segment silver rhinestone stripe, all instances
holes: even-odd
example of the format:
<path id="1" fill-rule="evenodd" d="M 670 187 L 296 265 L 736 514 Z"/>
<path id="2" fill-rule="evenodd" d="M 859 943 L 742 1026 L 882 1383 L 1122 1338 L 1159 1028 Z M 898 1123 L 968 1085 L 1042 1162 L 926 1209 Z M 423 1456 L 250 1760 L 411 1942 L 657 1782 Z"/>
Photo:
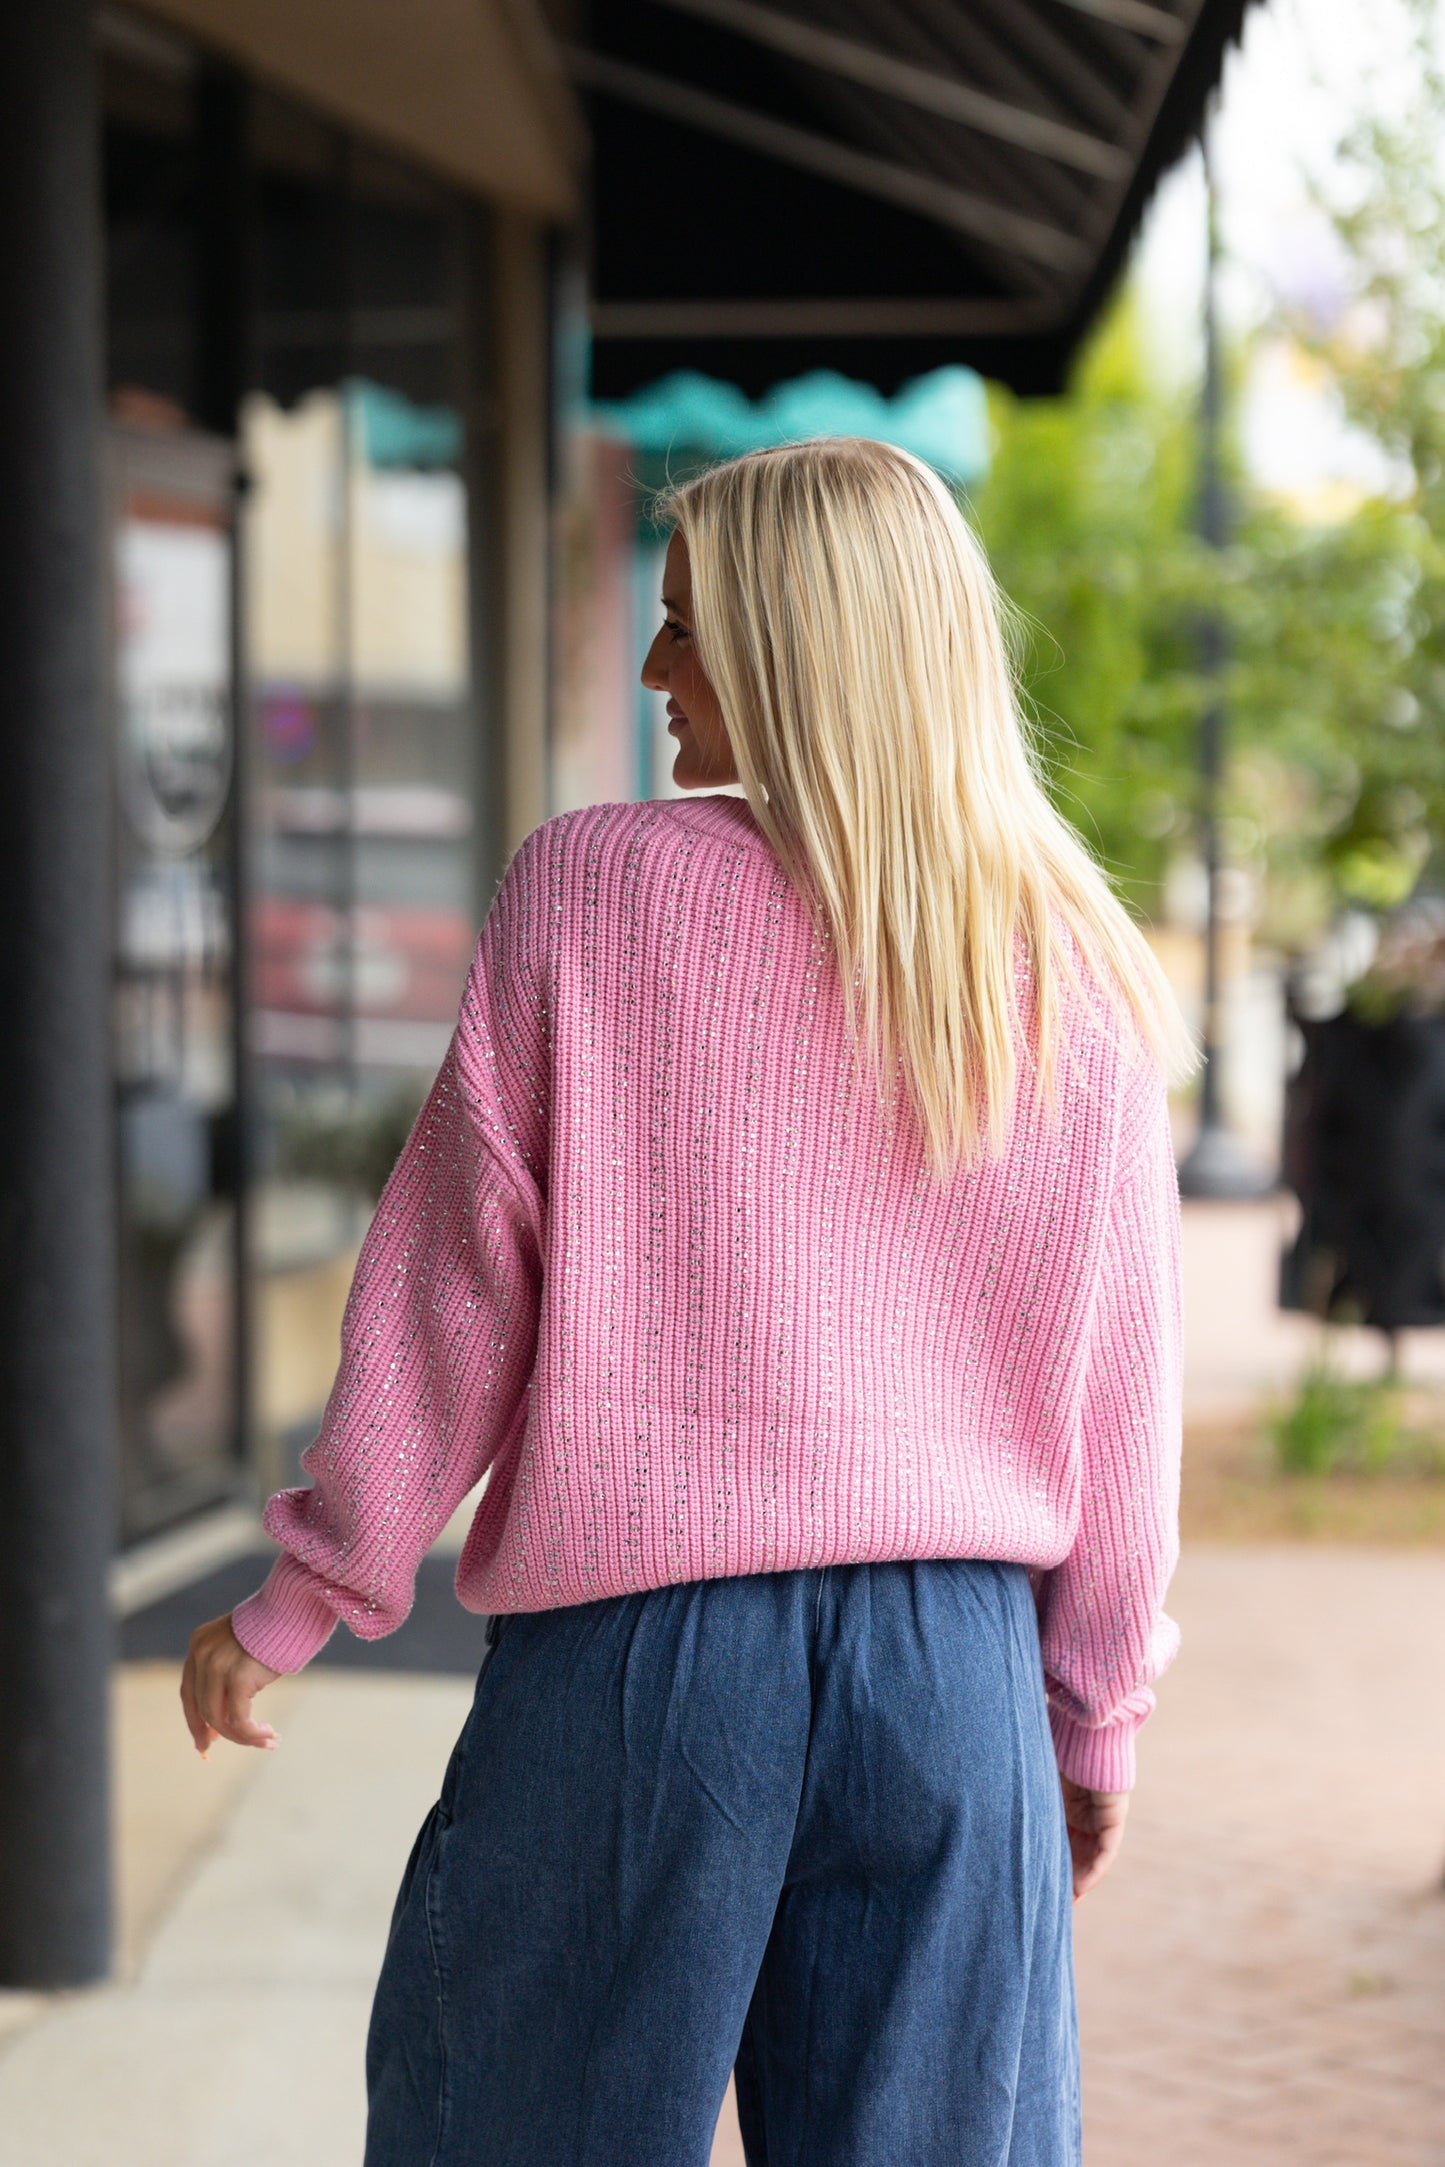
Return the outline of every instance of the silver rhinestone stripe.
<path id="1" fill-rule="evenodd" d="M 647 1373 L 661 1384 L 665 1348 L 676 1322 L 664 1309 L 664 1289 L 659 1276 L 672 1200 L 666 1181 L 674 1117 L 673 1086 L 679 1027 L 679 953 L 683 926 L 695 878 L 693 862 L 697 838 L 685 829 L 673 849 L 663 912 L 656 1120 L 649 1124 L 650 1182 L 647 1266 Z M 685 1526 L 679 1510 L 679 1495 L 675 1485 L 668 1503 L 664 1540 L 667 1572 L 677 1578 L 687 1577 L 684 1565 Z"/>
<path id="2" fill-rule="evenodd" d="M 809 1517 L 815 1540 L 810 1562 L 820 1563 L 830 1547 L 825 1486 L 830 1472 L 833 1426 L 838 1400 L 838 1321 L 839 1216 L 843 1187 L 844 1150 L 853 1133 L 860 1079 L 842 1011 L 842 992 L 835 966 L 829 990 L 836 1055 L 834 1073 L 826 1078 L 825 1103 L 828 1108 L 827 1146 L 821 1181 L 821 1227 L 818 1262 L 819 1282 L 819 1352 L 815 1385 L 817 1409 L 810 1440 Z M 837 954 L 830 935 L 825 943 L 830 962 Z"/>
<path id="3" fill-rule="evenodd" d="M 765 1024 L 776 961 L 783 899 L 791 890 L 786 874 L 778 868 L 767 892 L 756 975 L 743 1001 L 747 1027 L 737 1130 L 739 1169 L 733 1192 L 730 1247 L 731 1317 L 719 1480 L 722 1496 L 721 1519 L 725 1521 L 736 1511 L 738 1439 L 741 1404 L 752 1399 L 756 1351 L 751 1343 L 754 1251 L 759 1233 L 758 1199 L 760 1098 Z M 776 1524 L 776 1462 L 764 1466 L 760 1510 L 764 1524 Z"/>
<path id="4" fill-rule="evenodd" d="M 585 832 L 580 916 L 582 949 L 579 1088 L 585 1123 L 592 1114 L 599 1090 L 598 1061 L 599 930 L 601 874 L 610 828 L 623 807 L 608 805 L 597 808 Z M 599 1575 L 600 1520 L 606 1508 L 606 1451 L 602 1424 L 591 1419 L 591 1442 L 580 1527 L 570 1532 L 581 1543 L 575 1571 L 582 1587 L 595 1588 Z M 610 1184 L 608 1169 L 599 1168 L 577 1147 L 574 1152 L 571 1224 L 569 1230 L 563 1310 L 569 1320 L 579 1314 L 584 1268 L 588 1277 L 595 1267 L 590 1256 L 584 1258 L 582 1211 L 584 1198 Z M 562 1376 L 572 1378 L 577 1372 L 571 1350 L 563 1348 Z M 558 1483 L 558 1541 L 562 1540 L 563 1484 Z M 573 1447 L 569 1435 L 561 1457 L 561 1467 L 570 1465 Z M 601 1268 L 615 1277 L 615 1256 L 609 1256 Z M 615 1211 L 609 1229 L 609 1243 L 615 1241 Z M 570 1424 L 570 1394 L 563 1393 L 565 1409 Z M 609 1319 L 609 1331 L 615 1331 L 615 1318 Z"/>
<path id="5" fill-rule="evenodd" d="M 797 1209 L 801 1116 L 809 1094 L 809 1053 L 820 975 L 825 959 L 825 946 L 812 929 L 793 1043 L 780 1159 L 778 1241 L 782 1257 L 782 1281 L 775 1327 L 773 1378 L 765 1442 L 760 1570 L 774 1570 L 777 1535 L 777 1497 L 782 1440 L 792 1399 L 795 1328 L 798 1302 L 798 1261 L 802 1236 Z"/>
<path id="6" fill-rule="evenodd" d="M 680 1476 L 686 1486 L 696 1457 L 702 1421 L 701 1373 L 708 1340 L 703 1262 L 706 1253 L 710 1212 L 715 1196 L 714 1140 L 716 1132 L 715 1095 L 723 1087 L 720 1050 L 722 1016 L 729 996 L 732 934 L 744 864 L 742 847 L 725 850 L 714 894 L 709 924 L 711 956 L 715 959 L 702 1036 L 702 1057 L 693 1156 L 697 1172 L 692 1215 L 693 1246 L 689 1285 L 689 1370 L 684 1399 L 684 1444 Z M 732 1502 L 724 1464 L 713 1486 L 709 1562 L 710 1574 L 719 1575 Z"/>
<path id="7" fill-rule="evenodd" d="M 619 1369 L 617 1351 L 618 1325 L 625 1306 L 632 1307 L 626 1285 L 625 1252 L 629 1234 L 622 1203 L 622 1180 L 631 1147 L 633 1074 L 635 1065 L 645 1081 L 649 1066 L 635 1014 L 641 977 L 639 926 L 639 881 L 660 816 L 645 808 L 629 835 L 624 855 L 619 907 L 621 926 L 617 996 L 621 1014 L 616 1033 L 610 1137 L 610 1189 L 608 1267 L 606 1278 L 607 1351 L 599 1410 L 599 1437 L 618 1428 Z M 648 1364 L 627 1379 L 620 1414 L 635 1421 L 633 1466 L 621 1543 L 623 1572 L 633 1576 L 641 1571 L 641 1532 L 649 1481 L 656 1371 Z M 654 1198 L 643 1230 L 642 1281 L 646 1285 L 651 1272 L 650 1231 L 658 1206 Z"/>

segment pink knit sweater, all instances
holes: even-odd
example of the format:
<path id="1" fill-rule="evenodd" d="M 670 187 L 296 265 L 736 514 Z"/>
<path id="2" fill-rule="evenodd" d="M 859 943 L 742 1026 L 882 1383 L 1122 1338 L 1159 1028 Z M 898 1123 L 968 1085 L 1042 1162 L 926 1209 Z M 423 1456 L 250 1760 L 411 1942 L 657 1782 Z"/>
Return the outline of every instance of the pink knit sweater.
<path id="1" fill-rule="evenodd" d="M 455 1575 L 458 1600 L 477 1613 L 543 1609 L 691 1579 L 868 1560 L 976 1555 L 1034 1567 L 1047 1691 L 1060 1767 L 1097 1789 L 1132 1785 L 1134 1736 L 1178 1637 L 1160 1605 L 1175 1560 L 1182 1359 L 1179 1212 L 1163 1080 L 1098 1000 L 1068 999 L 1058 1125 L 1051 1129 L 1022 1086 L 1004 1156 L 940 1188 L 910 1122 L 888 1143 L 879 1111 L 852 1077 L 842 990 L 746 800 L 707 795 L 591 807 L 547 820 L 518 848 L 486 917 L 449 1052 L 371 1222 L 345 1313 L 339 1370 L 318 1437 L 302 1457 L 313 1485 L 275 1493 L 263 1517 L 282 1554 L 232 1620 L 246 1650 L 278 1672 L 305 1666 L 341 1619 L 362 1639 L 391 1633 L 409 1613 L 418 1563 L 472 1485 L 487 1477 Z"/>

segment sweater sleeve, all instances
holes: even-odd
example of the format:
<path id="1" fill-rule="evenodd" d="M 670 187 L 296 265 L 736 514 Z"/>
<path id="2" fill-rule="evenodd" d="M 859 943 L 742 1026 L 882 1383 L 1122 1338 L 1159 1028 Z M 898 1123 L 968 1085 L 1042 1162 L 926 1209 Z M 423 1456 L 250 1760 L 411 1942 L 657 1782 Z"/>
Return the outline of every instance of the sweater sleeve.
<path id="1" fill-rule="evenodd" d="M 544 1254 L 547 1063 L 546 1001 L 528 941 L 543 920 L 529 889 L 535 854 L 529 838 L 512 862 L 483 927 L 448 1053 L 380 1199 L 360 1253 L 343 1319 L 339 1367 L 316 1439 L 300 1458 L 312 1486 L 275 1492 L 263 1511 L 263 1527 L 282 1547 L 263 1585 L 232 1612 L 232 1626 L 243 1647 L 271 1670 L 296 1672 L 319 1652 L 340 1619 L 362 1640 L 382 1637 L 402 1625 L 412 1606 L 418 1564 L 457 1506 L 523 1424 L 536 1344 Z"/>
<path id="2" fill-rule="evenodd" d="M 1147 1088 L 1131 1148 L 1122 1154 L 1105 1232 L 1084 1387 L 1080 1516 L 1075 1544 L 1062 1563 L 1044 1576 L 1039 1591 L 1042 1651 L 1052 1732 L 1061 1773 L 1092 1789 L 1122 1792 L 1135 1784 L 1134 1736 L 1155 1705 L 1150 1687 L 1178 1651 L 1178 1629 L 1161 1607 L 1178 1556 L 1178 1505 L 1182 1423 L 1183 1311 L 1179 1196 L 1163 1079 L 1155 1075 Z"/>

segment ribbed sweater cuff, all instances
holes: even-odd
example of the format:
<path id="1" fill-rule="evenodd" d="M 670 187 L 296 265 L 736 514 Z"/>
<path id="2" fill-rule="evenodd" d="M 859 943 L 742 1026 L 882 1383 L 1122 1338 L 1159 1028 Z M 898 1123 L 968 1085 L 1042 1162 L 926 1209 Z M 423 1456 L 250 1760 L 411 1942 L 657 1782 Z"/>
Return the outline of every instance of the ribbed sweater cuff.
<path id="1" fill-rule="evenodd" d="M 1062 1774 L 1087 1789 L 1114 1793 L 1132 1790 L 1136 1782 L 1135 1737 L 1139 1723 L 1126 1718 L 1103 1727 L 1085 1727 L 1051 1704 L 1049 1714 L 1057 1763 Z"/>
<path id="2" fill-rule="evenodd" d="M 246 1651 L 272 1671 L 288 1673 L 300 1670 L 322 1649 L 338 1622 L 337 1614 L 318 1591 L 317 1579 L 289 1553 L 284 1550 L 277 1558 L 261 1587 L 233 1610 L 231 1618 L 234 1635 Z"/>

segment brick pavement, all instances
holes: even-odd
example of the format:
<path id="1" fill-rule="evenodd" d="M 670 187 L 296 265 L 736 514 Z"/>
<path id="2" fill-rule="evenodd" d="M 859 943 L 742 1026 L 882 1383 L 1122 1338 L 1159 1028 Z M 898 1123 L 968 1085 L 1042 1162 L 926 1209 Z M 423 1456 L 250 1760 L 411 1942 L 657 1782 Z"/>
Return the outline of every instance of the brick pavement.
<path id="1" fill-rule="evenodd" d="M 1112 1876 L 1075 1914 L 1085 2070 L 1086 2167 L 1441 2167 L 1445 2157 L 1445 1743 L 1445 1556 L 1323 1548 L 1200 1548 L 1185 1554 L 1170 1600 L 1185 1640 L 1140 1747 L 1140 1778 L 1125 1849 Z M 742 2167 L 730 2102 L 713 2156 L 714 2167 Z"/>
<path id="2" fill-rule="evenodd" d="M 1445 2167 L 1445 1553 L 1195 1546 L 1187 1551 L 1170 1598 L 1186 1639 L 1141 1746 L 1141 1779 L 1119 1868 L 1077 1914 L 1077 1960 L 1085 2065 L 1086 2167 Z M 1194 1419 L 1240 1414 L 1297 1376 L 1320 1342 L 1315 1321 L 1274 1308 L 1280 1250 L 1293 1234 L 1298 1207 L 1285 1192 L 1251 1205 L 1185 1204 L 1186 1412 Z M 1402 1334 L 1404 1371 L 1420 1383 L 1445 1384 L 1445 1333 Z M 1356 1374 L 1381 1366 L 1377 1334 L 1340 1329 L 1334 1358 Z M 730 2102 L 714 2154 L 714 2167 L 742 2167 Z"/>
<path id="3" fill-rule="evenodd" d="M 1186 1639 L 1141 1746 L 1140 1786 L 1117 1872 L 1077 1913 L 1088 2167 L 1438 2167 L 1445 2162 L 1445 1675 L 1445 1556 L 1339 1550 L 1196 1548 L 1185 1555 L 1171 1603 Z"/>

